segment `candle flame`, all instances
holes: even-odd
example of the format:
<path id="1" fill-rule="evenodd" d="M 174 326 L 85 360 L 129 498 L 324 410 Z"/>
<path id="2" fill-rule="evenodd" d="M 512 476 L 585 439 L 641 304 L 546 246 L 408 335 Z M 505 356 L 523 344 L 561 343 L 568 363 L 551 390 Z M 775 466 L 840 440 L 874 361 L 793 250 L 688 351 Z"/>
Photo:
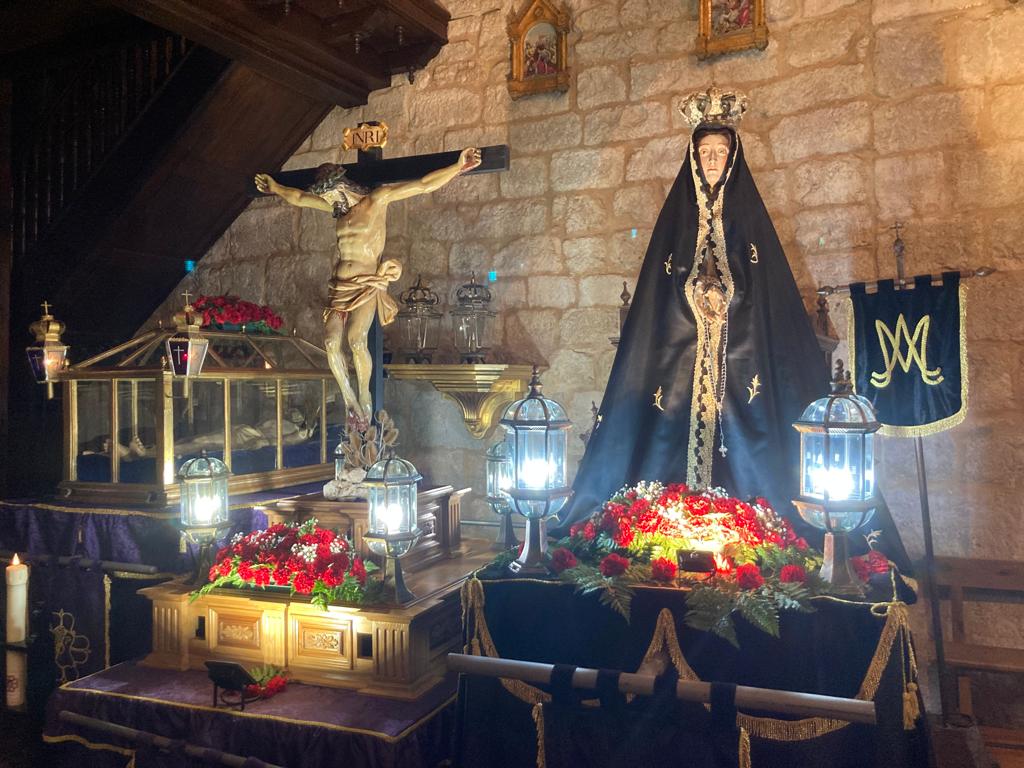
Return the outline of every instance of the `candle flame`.
<path id="1" fill-rule="evenodd" d="M 12 565 L 18 565 L 20 564 L 20 560 L 17 553 L 15 553 L 12 559 L 11 564 Z"/>

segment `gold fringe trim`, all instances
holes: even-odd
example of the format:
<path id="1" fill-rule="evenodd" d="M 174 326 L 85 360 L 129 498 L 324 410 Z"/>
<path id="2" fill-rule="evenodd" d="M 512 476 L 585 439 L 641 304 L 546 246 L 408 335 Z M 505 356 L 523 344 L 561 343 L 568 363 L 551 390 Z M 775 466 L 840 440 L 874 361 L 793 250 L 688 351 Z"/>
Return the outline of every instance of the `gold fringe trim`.
<path id="1" fill-rule="evenodd" d="M 89 507 L 91 508 L 80 508 L 41 503 L 20 503 L 0 501 L 0 506 L 20 508 L 28 507 L 50 511 L 74 514 L 89 515 L 103 515 L 137 517 L 166 520 L 173 520 L 178 518 L 180 513 L 176 512 L 152 512 L 148 511 Z"/>
<path id="2" fill-rule="evenodd" d="M 904 438 L 933 435 L 959 425 L 964 421 L 967 413 L 969 390 L 969 372 L 967 348 L 966 311 L 967 286 L 961 281 L 959 285 L 958 297 L 959 309 L 959 332 L 961 391 L 961 406 L 957 413 L 927 424 L 911 426 L 883 425 L 879 430 L 879 435 Z M 856 375 L 855 324 L 852 297 L 845 299 L 847 311 L 848 338 L 850 370 L 856 392 Z"/>
<path id="3" fill-rule="evenodd" d="M 532 715 L 536 728 L 537 752 L 536 763 L 538 768 L 546 768 L 545 735 L 544 718 L 543 705 L 540 703 L 535 703 L 532 709 Z"/>
<path id="4" fill-rule="evenodd" d="M 105 572 L 103 576 L 104 598 L 104 669 L 110 668 L 110 621 L 111 599 L 111 579 Z"/>
<path id="5" fill-rule="evenodd" d="M 917 697 L 918 686 L 915 682 L 911 682 L 906 685 L 903 695 L 903 724 L 904 730 L 913 730 L 920 715 L 920 709 Z"/>
<path id="6" fill-rule="evenodd" d="M 738 760 L 739 768 L 751 768 L 751 750 L 750 737 L 746 730 L 741 727 L 739 731 Z"/>
<path id="7" fill-rule="evenodd" d="M 43 742 L 53 744 L 69 742 L 74 742 L 91 750 L 100 751 L 109 751 L 124 756 L 129 757 L 134 761 L 136 750 L 104 743 L 92 742 L 82 737 L 75 734 L 68 734 L 56 736 L 52 736 L 44 734 L 42 737 Z M 132 765 L 131 761 L 128 765 Z"/>
<path id="8" fill-rule="evenodd" d="M 642 662 L 641 666 L 648 666 L 656 662 L 659 655 L 664 649 L 667 653 L 681 680 L 700 681 L 699 677 L 691 668 L 683 655 L 676 631 L 674 617 L 669 609 L 663 608 L 659 613 L 656 623 L 655 630 Z"/>

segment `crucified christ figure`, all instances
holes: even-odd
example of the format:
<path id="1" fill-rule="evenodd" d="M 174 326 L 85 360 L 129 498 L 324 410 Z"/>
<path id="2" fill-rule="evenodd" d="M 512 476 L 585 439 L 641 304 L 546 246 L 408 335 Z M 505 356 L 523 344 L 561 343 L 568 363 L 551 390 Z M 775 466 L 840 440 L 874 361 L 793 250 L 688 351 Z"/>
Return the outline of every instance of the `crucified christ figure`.
<path id="1" fill-rule="evenodd" d="M 387 291 L 389 284 L 401 277 L 402 265 L 394 260 L 380 260 L 385 243 L 387 206 L 392 202 L 437 190 L 459 175 L 481 165 L 480 149 L 466 148 L 453 165 L 430 172 L 420 179 L 377 187 L 371 190 L 346 178 L 343 165 L 325 164 L 319 168 L 315 183 L 306 191 L 278 184 L 269 174 L 261 173 L 254 177 L 259 192 L 275 194 L 293 206 L 310 208 L 329 213 L 335 217 L 338 258 L 328 289 L 328 303 L 324 312 L 325 345 L 331 370 L 338 383 L 347 408 L 359 419 L 368 422 L 372 416 L 370 385 L 373 363 L 366 339 L 375 315 L 379 315 L 382 326 L 392 322 L 398 310 L 397 304 Z M 355 370 L 356 386 L 351 383 L 349 361 Z"/>

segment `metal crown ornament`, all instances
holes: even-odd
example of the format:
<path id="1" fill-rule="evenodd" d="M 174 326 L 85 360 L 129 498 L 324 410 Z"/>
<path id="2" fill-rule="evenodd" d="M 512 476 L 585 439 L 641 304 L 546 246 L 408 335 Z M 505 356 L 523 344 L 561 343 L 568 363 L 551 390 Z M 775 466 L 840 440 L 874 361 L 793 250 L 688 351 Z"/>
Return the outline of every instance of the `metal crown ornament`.
<path id="1" fill-rule="evenodd" d="M 711 85 L 706 91 L 701 91 L 689 94 L 678 109 L 691 127 L 691 133 L 702 127 L 722 127 L 737 128 L 740 121 L 747 108 L 747 98 L 745 94 L 731 90 L 723 90 Z"/>

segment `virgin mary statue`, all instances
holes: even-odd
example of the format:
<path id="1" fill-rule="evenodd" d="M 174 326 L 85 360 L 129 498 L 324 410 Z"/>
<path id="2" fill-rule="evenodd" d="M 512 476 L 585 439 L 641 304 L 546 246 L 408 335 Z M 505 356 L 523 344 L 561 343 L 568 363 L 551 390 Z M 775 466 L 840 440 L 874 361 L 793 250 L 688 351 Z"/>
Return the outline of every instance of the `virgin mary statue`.
<path id="1" fill-rule="evenodd" d="M 680 109 L 692 128 L 685 159 L 656 222 L 601 406 L 599 426 L 591 437 L 574 484 L 574 495 L 554 533 L 558 536 L 589 515 L 622 486 L 644 480 L 687 483 L 692 489 L 719 486 L 738 498 L 766 497 L 777 511 L 793 519 L 791 500 L 798 495 L 799 438 L 792 426 L 808 403 L 828 392 L 828 370 L 777 235 L 748 168 L 737 126 L 746 108 L 746 96 L 714 87 L 687 97 Z M 874 527 L 892 528 L 887 511 L 881 504 Z M 904 553 L 896 538 L 898 552 L 884 550 L 899 565 Z M 815 533 L 795 520 L 802 535 Z"/>

